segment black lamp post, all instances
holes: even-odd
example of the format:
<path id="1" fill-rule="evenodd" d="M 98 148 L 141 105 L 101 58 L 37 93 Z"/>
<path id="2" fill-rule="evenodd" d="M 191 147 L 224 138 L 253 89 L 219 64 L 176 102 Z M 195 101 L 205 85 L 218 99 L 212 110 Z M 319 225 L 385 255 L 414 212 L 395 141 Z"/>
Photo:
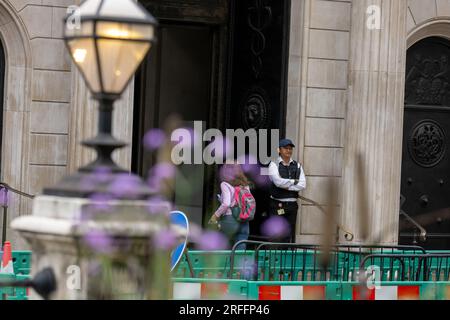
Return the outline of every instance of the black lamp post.
<path id="1" fill-rule="evenodd" d="M 78 170 L 76 174 L 67 177 L 54 187 L 44 189 L 44 194 L 49 195 L 75 197 L 87 197 L 94 193 L 108 192 L 108 188 L 118 173 L 124 173 L 128 171 L 119 167 L 112 159 L 111 155 L 113 151 L 127 145 L 112 136 L 112 115 L 114 101 L 119 98 L 137 69 L 150 49 L 155 39 L 155 30 L 157 22 L 141 5 L 132 0 L 88 0 L 72 15 L 66 18 L 66 25 L 64 38 L 73 60 L 83 76 L 93 96 L 99 103 L 98 135 L 82 144 L 97 151 L 97 158 L 94 162 Z M 145 199 L 150 195 L 150 191 L 141 179 L 133 174 L 128 177 L 134 185 L 132 199 Z M 102 181 L 95 181 L 91 178 L 98 172 L 102 173 Z M 79 21 L 79 25 L 73 25 L 72 21 Z"/>
<path id="2" fill-rule="evenodd" d="M 170 204 L 163 201 L 156 203 L 148 201 L 152 191 L 140 177 L 131 174 L 114 163 L 111 157 L 113 151 L 126 145 L 112 136 L 112 115 L 114 102 L 122 93 L 154 41 L 155 19 L 134 0 L 86 0 L 74 15 L 66 19 L 65 41 L 72 58 L 82 74 L 94 97 L 99 103 L 98 136 L 82 143 L 98 152 L 96 160 L 71 175 L 64 178 L 54 187 L 44 189 L 43 194 L 36 197 L 33 202 L 33 214 L 14 219 L 11 226 L 26 238 L 33 250 L 33 270 L 39 270 L 48 265 L 55 266 L 55 279 L 60 284 L 68 283 L 66 268 L 76 265 L 83 271 L 79 273 L 81 284 L 78 291 L 65 286 L 59 286 L 52 296 L 59 299 L 168 299 L 170 292 L 170 251 L 156 248 L 154 240 L 171 225 L 168 216 Z M 72 21 L 80 21 L 79 25 L 72 28 Z M 47 286 L 47 291 L 37 288 L 44 294 L 53 287 Z"/>
<path id="3" fill-rule="evenodd" d="M 43 299 L 48 300 L 50 296 L 57 288 L 57 284 L 55 276 L 53 269 L 48 267 L 39 272 L 35 275 L 33 279 L 21 280 L 0 280 L 0 287 L 30 287 L 34 289 Z"/>

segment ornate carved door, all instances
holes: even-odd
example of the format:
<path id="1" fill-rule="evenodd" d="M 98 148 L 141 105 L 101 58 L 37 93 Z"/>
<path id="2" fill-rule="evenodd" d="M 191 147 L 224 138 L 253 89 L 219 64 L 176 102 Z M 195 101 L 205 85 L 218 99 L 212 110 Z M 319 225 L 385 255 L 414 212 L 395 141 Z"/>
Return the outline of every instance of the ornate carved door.
<path id="1" fill-rule="evenodd" d="M 291 0 L 232 0 L 233 19 L 231 33 L 232 52 L 230 64 L 230 95 L 227 105 L 227 128 L 258 129 L 280 129 L 280 138 L 285 134 L 288 54 L 289 46 L 289 33 Z M 257 204 L 257 210 L 254 221 L 250 225 L 251 235 L 258 236 L 261 224 L 267 211 L 270 197 L 268 185 L 264 181 L 264 177 L 256 177 L 256 181 L 261 181 L 253 191 Z"/>
<path id="2" fill-rule="evenodd" d="M 418 42 L 408 50 L 407 56 L 404 124 L 403 152 L 401 186 L 401 193 L 404 198 L 401 209 L 426 229 L 427 233 L 426 241 L 417 243 L 428 248 L 439 249 L 450 249 L 450 62 L 450 41 L 436 37 L 431 37 Z M 417 229 L 401 215 L 400 220 L 400 243 L 410 244 L 416 240 L 421 240 L 417 236 Z"/>

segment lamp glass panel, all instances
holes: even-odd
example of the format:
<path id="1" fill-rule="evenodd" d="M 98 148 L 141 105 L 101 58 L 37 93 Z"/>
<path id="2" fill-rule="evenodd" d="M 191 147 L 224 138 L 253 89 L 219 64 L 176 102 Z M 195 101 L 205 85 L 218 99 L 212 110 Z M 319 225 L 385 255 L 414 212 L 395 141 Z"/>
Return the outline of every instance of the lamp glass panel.
<path id="1" fill-rule="evenodd" d="M 151 46 L 150 42 L 139 42 L 120 40 L 102 39 L 98 39 L 97 45 L 98 44 L 101 67 L 102 77 L 105 93 L 121 94 L 130 79 L 135 72 L 147 53 Z"/>
<path id="2" fill-rule="evenodd" d="M 154 29 L 153 25 L 132 24 L 124 23 L 99 21 L 97 24 L 97 28 L 96 32 L 97 36 L 102 37 L 114 38 L 121 39 L 125 39 L 142 40 L 151 41 L 154 36 Z"/>
<path id="3" fill-rule="evenodd" d="M 95 52 L 94 40 L 87 38 L 82 38 L 80 39 L 75 39 L 68 41 L 68 45 L 70 49 L 70 53 L 75 63 L 83 75 L 91 90 L 95 93 L 97 93 L 101 91 L 97 65 L 97 58 Z"/>

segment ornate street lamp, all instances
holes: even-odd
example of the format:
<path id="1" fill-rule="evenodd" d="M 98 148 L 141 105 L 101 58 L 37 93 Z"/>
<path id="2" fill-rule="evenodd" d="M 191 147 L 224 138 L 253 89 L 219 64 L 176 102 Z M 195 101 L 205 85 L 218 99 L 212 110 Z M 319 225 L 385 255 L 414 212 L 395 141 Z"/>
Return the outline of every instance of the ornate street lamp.
<path id="1" fill-rule="evenodd" d="M 97 159 L 86 167 L 80 168 L 77 174 L 65 178 L 58 185 L 44 190 L 44 194 L 77 197 L 86 197 L 93 193 L 105 192 L 114 179 L 114 174 L 127 172 L 114 163 L 111 157 L 112 151 L 127 145 L 112 136 L 112 116 L 114 100 L 118 99 L 155 41 L 155 28 L 158 22 L 139 4 L 132 0 L 88 0 L 81 5 L 79 9 L 66 19 L 64 39 L 74 62 L 82 74 L 95 99 L 99 101 L 99 109 L 98 136 L 82 143 L 86 146 L 95 149 L 97 153 Z M 149 191 L 138 176 L 130 175 L 134 182 L 133 193 L 133 199 L 144 199 L 150 195 Z M 83 183 L 90 174 L 100 172 L 109 176 L 103 178 L 100 184 Z"/>
<path id="2" fill-rule="evenodd" d="M 112 151 L 126 145 L 112 136 L 112 114 L 114 101 L 119 98 L 154 41 L 156 21 L 146 10 L 133 0 L 86 0 L 73 16 L 66 18 L 65 40 L 72 58 L 82 74 L 99 105 L 99 129 L 97 137 L 82 143 L 97 151 L 97 159 L 73 175 L 64 178 L 55 186 L 46 189 L 34 199 L 32 215 L 16 218 L 10 225 L 28 241 L 33 251 L 32 273 L 49 266 L 54 269 L 58 288 L 52 296 L 58 299 L 167 299 L 170 293 L 170 248 L 158 248 L 154 240 L 171 226 L 168 217 L 170 206 L 166 201 L 148 201 L 151 191 L 140 177 L 131 174 L 114 163 L 111 157 Z M 67 285 L 72 279 L 68 279 L 68 270 L 76 270 L 81 269 L 78 289 L 74 290 Z M 73 28 L 73 21 L 80 21 Z"/>

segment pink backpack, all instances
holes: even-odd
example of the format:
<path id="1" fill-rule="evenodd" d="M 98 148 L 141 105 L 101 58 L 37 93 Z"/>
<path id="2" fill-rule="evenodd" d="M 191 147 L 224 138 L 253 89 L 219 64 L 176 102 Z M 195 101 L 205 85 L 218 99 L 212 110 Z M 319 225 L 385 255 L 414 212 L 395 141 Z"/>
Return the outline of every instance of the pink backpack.
<path id="1" fill-rule="evenodd" d="M 234 189 L 234 197 L 233 197 L 235 205 L 231 208 L 232 214 L 235 219 L 240 222 L 244 222 L 253 220 L 256 210 L 256 202 L 253 196 L 249 190 L 245 187 L 235 186 Z"/>

